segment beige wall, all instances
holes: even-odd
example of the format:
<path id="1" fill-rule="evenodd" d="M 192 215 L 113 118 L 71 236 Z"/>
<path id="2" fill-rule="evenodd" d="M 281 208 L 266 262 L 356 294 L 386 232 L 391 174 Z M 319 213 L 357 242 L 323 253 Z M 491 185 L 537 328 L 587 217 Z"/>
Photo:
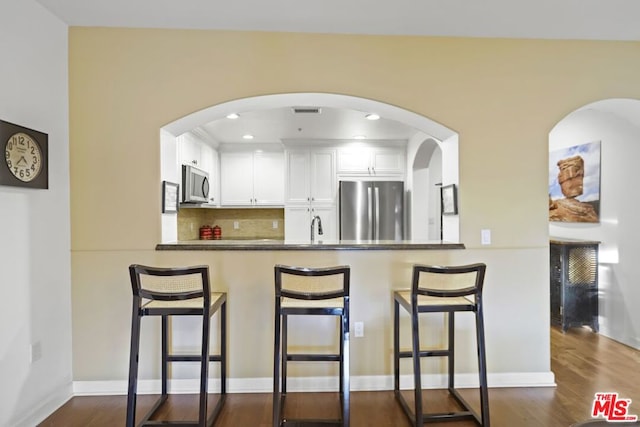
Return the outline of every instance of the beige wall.
<path id="1" fill-rule="evenodd" d="M 130 262 L 161 262 L 167 264 L 204 260 L 222 270 L 223 284 L 231 290 L 248 282 L 261 287 L 262 300 L 236 294 L 242 305 L 270 304 L 271 275 L 267 267 L 275 261 L 333 260 L 330 254 L 196 253 L 154 253 L 154 245 L 160 241 L 160 127 L 190 113 L 218 103 L 249 96 L 289 92 L 325 92 L 352 95 L 393 104 L 424 115 L 460 133 L 460 208 L 461 240 L 471 249 L 464 255 L 421 252 L 337 254 L 332 256 L 359 265 L 361 269 L 373 268 L 374 262 L 386 262 L 389 275 L 407 279 L 407 260 L 491 260 L 495 282 L 488 303 L 491 340 L 490 369 L 504 370 L 505 351 L 526 343 L 522 336 L 530 334 L 537 348 L 509 367 L 510 372 L 548 372 L 547 158 L 548 134 L 555 123 L 575 108 L 595 100 L 612 97 L 639 97 L 640 43 L 394 37 L 263 33 L 72 28 L 70 32 L 70 107 L 71 193 L 74 329 L 74 380 L 124 379 L 126 363 L 130 290 L 124 269 Z M 232 368 L 232 377 L 268 377 L 269 364 L 254 367 L 239 360 Z M 361 278 L 386 294 L 391 285 L 387 276 L 363 272 Z M 244 337 L 270 352 L 271 329 Z M 365 305 L 353 316 L 385 318 L 391 305 L 386 303 L 371 313 Z M 231 314 L 231 326 L 237 350 L 245 317 Z M 386 323 L 358 346 L 384 341 L 390 332 Z M 390 375 L 389 364 L 375 362 L 359 373 Z M 480 247 L 480 229 L 491 228 L 493 246 Z M 501 317 L 512 309 L 515 303 L 530 316 Z M 93 313 L 85 307 L 107 300 L 111 305 Z M 107 347 L 113 363 L 98 354 L 99 346 Z M 354 355 L 365 359 L 367 354 L 355 349 Z M 247 268 L 247 263 L 260 263 L 261 268 Z"/>

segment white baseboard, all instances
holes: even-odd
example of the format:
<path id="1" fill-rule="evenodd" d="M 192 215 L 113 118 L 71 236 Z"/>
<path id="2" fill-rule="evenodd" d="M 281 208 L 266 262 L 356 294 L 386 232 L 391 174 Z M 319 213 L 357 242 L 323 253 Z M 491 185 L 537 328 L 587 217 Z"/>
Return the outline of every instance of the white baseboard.
<path id="1" fill-rule="evenodd" d="M 554 372 L 535 372 L 533 373 L 500 373 L 488 375 L 488 384 L 490 388 L 520 387 L 556 387 Z M 90 395 L 123 395 L 127 393 L 127 381 L 73 381 L 73 395 L 77 396 Z M 288 390 L 293 392 L 304 391 L 309 392 L 338 391 L 338 379 L 334 377 L 291 377 L 288 382 Z M 229 393 L 272 393 L 273 379 L 268 378 L 232 378 L 228 380 L 227 389 Z M 393 389 L 393 376 L 389 375 L 384 376 L 351 376 L 350 381 L 350 391 L 384 391 Z M 198 392 L 199 379 L 179 379 L 169 381 L 169 389 L 171 393 L 180 394 L 190 394 Z M 447 380 L 445 375 L 423 375 L 422 384 L 424 388 L 446 388 Z M 139 380 L 138 385 L 138 394 L 160 394 L 160 380 Z M 477 374 L 457 374 L 456 379 L 456 387 L 463 388 L 478 387 L 478 379 Z M 405 389 L 413 388 L 413 380 L 411 375 L 403 375 L 400 379 L 400 388 Z M 209 391 L 215 393 L 219 391 L 220 381 L 212 378 L 209 382 Z"/>
<path id="2" fill-rule="evenodd" d="M 38 406 L 27 416 L 21 420 L 10 424 L 15 427 L 32 427 L 39 424 L 73 397 L 73 388 L 71 383 L 69 383 L 52 394 Z"/>

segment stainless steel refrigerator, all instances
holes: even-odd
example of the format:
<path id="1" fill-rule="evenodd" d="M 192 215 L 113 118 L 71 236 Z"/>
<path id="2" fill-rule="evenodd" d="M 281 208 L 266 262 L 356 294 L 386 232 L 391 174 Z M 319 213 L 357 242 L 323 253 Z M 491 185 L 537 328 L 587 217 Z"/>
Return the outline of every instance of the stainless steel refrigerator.
<path id="1" fill-rule="evenodd" d="M 391 240 L 398 241 L 404 239 L 404 215 L 403 211 L 404 199 L 404 189 L 403 182 L 397 181 L 339 181 L 339 219 L 340 240 Z"/>

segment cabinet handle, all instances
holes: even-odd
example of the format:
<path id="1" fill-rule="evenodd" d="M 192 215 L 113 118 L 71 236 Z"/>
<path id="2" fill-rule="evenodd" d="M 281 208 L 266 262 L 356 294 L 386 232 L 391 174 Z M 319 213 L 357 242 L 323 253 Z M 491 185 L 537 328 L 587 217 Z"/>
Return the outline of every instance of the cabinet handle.
<path id="1" fill-rule="evenodd" d="M 311 198 L 307 197 L 307 201 L 310 201 L 310 199 Z"/>
<path id="2" fill-rule="evenodd" d="M 312 196 L 311 201 L 315 201 L 315 198 L 313 197 Z"/>

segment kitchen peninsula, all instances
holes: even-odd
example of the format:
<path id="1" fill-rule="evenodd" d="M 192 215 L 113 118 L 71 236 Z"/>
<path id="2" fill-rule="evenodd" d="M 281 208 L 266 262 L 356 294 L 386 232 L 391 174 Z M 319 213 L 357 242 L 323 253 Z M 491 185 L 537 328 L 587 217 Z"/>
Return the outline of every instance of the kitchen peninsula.
<path id="1" fill-rule="evenodd" d="M 302 241 L 293 241 L 269 239 L 240 239 L 238 240 L 203 240 L 181 241 L 173 243 L 164 243 L 156 245 L 156 250 L 196 250 L 200 251 L 221 250 L 256 250 L 267 251 L 272 250 L 276 251 L 285 250 L 310 250 L 314 251 L 321 250 L 431 250 L 464 249 L 464 244 L 435 241 L 418 242 L 414 241 L 360 241 L 352 240 L 330 241 L 325 242 L 320 239 L 316 242 Z"/>
<path id="2" fill-rule="evenodd" d="M 529 372 L 523 364 L 523 356 L 515 357 L 499 350 L 506 334 L 508 346 L 516 346 L 518 355 L 531 354 L 544 337 L 540 336 L 533 341 L 518 332 L 522 329 L 517 322 L 505 321 L 523 316 L 533 323 L 547 321 L 548 313 L 535 311 L 513 304 L 524 292 L 518 285 L 522 278 L 520 272 L 530 270 L 531 259 L 541 263 L 548 254 L 529 250 L 526 257 L 516 257 L 509 248 L 484 249 L 473 243 L 451 243 L 436 241 L 359 241 L 321 240 L 323 236 L 316 236 L 316 242 L 283 239 L 229 238 L 221 240 L 179 240 L 156 244 L 153 250 L 137 261 L 157 265 L 207 265 L 210 269 L 212 289 L 228 292 L 229 371 L 229 391 L 234 392 L 268 392 L 272 386 L 272 359 L 268 356 L 273 344 L 274 294 L 273 272 L 276 264 L 315 267 L 346 265 L 351 267 L 351 319 L 364 325 L 364 336 L 351 335 L 351 390 L 388 390 L 393 388 L 392 338 L 393 290 L 410 288 L 413 264 L 460 265 L 481 262 L 487 264 L 485 311 L 490 386 L 553 385 L 553 373 L 544 364 Z M 331 390 L 335 373 L 332 366 L 309 367 L 292 365 L 290 375 L 297 378 L 296 390 Z M 325 331 L 334 329 L 333 319 L 325 319 L 319 325 L 293 321 L 289 328 L 290 340 L 301 348 L 317 345 L 326 336 Z M 425 332 L 424 345 L 439 348 L 446 333 L 446 322 L 436 315 L 420 320 Z M 474 340 L 465 338 L 456 344 L 460 373 L 473 373 L 476 369 Z M 175 333 L 179 344 L 197 341 L 197 325 L 175 319 Z M 426 384 L 430 387 L 438 386 L 442 372 L 442 366 L 432 366 Z M 456 328 L 472 333 L 472 317 L 462 315 L 456 322 Z M 531 275 L 547 287 L 544 271 L 530 271 Z M 526 294 L 529 299 L 548 299 L 548 294 L 537 291 Z M 403 328 L 401 342 L 403 347 L 410 344 L 409 328 Z M 408 377 L 408 364 L 401 367 L 401 372 Z"/>

